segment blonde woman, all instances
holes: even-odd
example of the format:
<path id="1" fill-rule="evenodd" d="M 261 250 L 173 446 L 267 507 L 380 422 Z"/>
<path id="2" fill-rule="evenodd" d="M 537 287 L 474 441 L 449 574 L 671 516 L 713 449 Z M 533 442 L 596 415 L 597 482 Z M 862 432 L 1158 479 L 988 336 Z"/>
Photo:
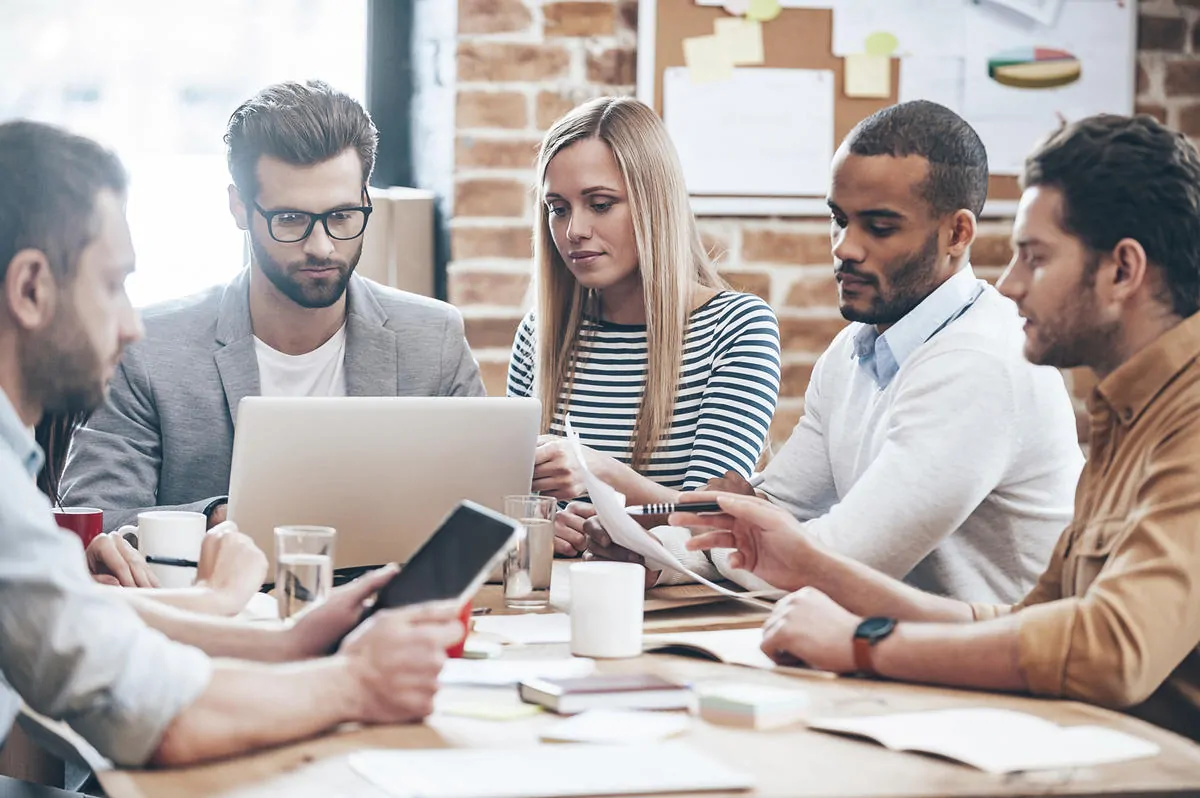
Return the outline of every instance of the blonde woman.
<path id="1" fill-rule="evenodd" d="M 778 323 L 769 306 L 758 297 L 729 290 L 719 278 L 699 238 L 678 158 L 660 119 L 649 107 L 631 98 L 600 98 L 578 107 L 554 124 L 545 137 L 538 157 L 538 220 L 534 233 L 537 303 L 518 329 L 508 370 L 508 394 L 541 398 L 543 432 L 536 455 L 533 490 L 568 500 L 584 495 L 579 465 L 562 438 L 566 414 L 584 442 L 588 468 L 625 495 L 627 503 L 667 502 L 732 470 L 748 478 L 762 451 L 778 397 L 780 366 Z M 556 552 L 572 556 L 587 547 L 581 526 L 590 509 L 575 501 L 556 524 Z"/>

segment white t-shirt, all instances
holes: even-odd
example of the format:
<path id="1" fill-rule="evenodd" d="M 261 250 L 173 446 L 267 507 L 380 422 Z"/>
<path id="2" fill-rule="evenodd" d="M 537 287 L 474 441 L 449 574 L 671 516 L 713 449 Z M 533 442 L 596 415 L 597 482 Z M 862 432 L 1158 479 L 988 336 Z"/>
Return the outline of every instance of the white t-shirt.
<path id="1" fill-rule="evenodd" d="M 256 337 L 254 343 L 259 370 L 261 395 L 268 397 L 317 397 L 346 395 L 345 365 L 346 333 L 344 324 L 329 340 L 313 351 L 300 355 L 289 355 L 275 350 Z"/>

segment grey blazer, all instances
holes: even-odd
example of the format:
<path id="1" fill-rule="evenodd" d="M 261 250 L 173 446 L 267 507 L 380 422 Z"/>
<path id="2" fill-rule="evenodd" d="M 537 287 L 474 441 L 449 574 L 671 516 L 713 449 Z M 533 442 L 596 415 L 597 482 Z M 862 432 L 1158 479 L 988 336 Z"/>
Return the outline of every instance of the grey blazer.
<path id="1" fill-rule="evenodd" d="M 200 511 L 228 491 L 236 413 L 240 399 L 261 392 L 249 310 L 249 269 L 228 284 L 148 309 L 143 316 L 147 335 L 126 351 L 111 384 L 109 399 L 75 436 L 62 481 L 64 505 L 101 507 L 107 530 L 136 521 L 137 512 L 156 507 Z M 356 275 L 349 282 L 345 371 L 348 396 L 479 396 L 485 394 L 478 367 L 467 346 L 460 313 L 446 303 L 385 287 Z"/>

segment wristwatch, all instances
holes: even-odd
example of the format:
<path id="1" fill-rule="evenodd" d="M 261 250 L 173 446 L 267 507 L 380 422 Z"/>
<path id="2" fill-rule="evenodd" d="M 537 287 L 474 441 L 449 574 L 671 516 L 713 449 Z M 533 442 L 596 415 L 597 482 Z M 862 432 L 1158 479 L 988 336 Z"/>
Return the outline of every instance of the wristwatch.
<path id="1" fill-rule="evenodd" d="M 897 623 L 895 619 L 883 617 L 871 617 L 862 621 L 855 630 L 853 641 L 853 650 L 855 665 L 859 674 L 863 675 L 878 676 L 872 661 L 872 647 L 890 635 L 894 630 Z"/>

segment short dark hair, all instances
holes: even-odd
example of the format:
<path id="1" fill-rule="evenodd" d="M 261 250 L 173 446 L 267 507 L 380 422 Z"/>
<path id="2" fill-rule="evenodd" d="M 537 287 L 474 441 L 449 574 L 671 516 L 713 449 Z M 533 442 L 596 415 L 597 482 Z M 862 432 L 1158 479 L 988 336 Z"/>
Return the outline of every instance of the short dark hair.
<path id="1" fill-rule="evenodd" d="M 267 87 L 237 108 L 230 117 L 224 137 L 229 169 L 234 183 L 243 197 L 253 198 L 258 191 L 256 167 L 261 156 L 268 155 L 294 165 L 314 165 L 333 158 L 348 148 L 356 149 L 362 163 L 362 183 L 367 184 L 374 166 L 377 144 L 377 130 L 368 113 L 356 100 L 320 81 L 286 82 Z"/>
<path id="2" fill-rule="evenodd" d="M 124 198 L 127 186 L 127 176 L 117 156 L 91 140 L 51 125 L 23 120 L 0 123 L 0 280 L 5 277 L 8 266 L 17 253 L 25 249 L 35 249 L 44 252 L 56 276 L 69 280 L 73 276 L 80 254 L 96 234 L 95 204 L 98 193 L 105 188 Z"/>
<path id="3" fill-rule="evenodd" d="M 1163 297 L 1181 317 L 1191 316 L 1200 308 L 1200 156 L 1185 135 L 1169 129 L 1150 116 L 1104 115 L 1092 116 L 1064 126 L 1054 132 L 1027 157 L 1021 182 L 1022 188 L 1045 186 L 1061 191 L 1063 207 L 1060 224 L 1066 232 L 1080 239 L 1093 255 L 1110 252 L 1121 239 L 1129 238 L 1140 242 L 1149 261 L 1163 270 L 1170 297 Z"/>
<path id="4" fill-rule="evenodd" d="M 864 119 L 848 134 L 847 141 L 852 154 L 863 156 L 921 157 L 929 162 L 929 175 L 920 188 L 921 195 L 931 207 L 936 217 L 966 208 L 979 217 L 985 203 L 988 185 L 988 166 L 986 149 L 977 133 L 965 120 L 944 106 L 926 100 L 917 100 L 887 107 Z"/>

